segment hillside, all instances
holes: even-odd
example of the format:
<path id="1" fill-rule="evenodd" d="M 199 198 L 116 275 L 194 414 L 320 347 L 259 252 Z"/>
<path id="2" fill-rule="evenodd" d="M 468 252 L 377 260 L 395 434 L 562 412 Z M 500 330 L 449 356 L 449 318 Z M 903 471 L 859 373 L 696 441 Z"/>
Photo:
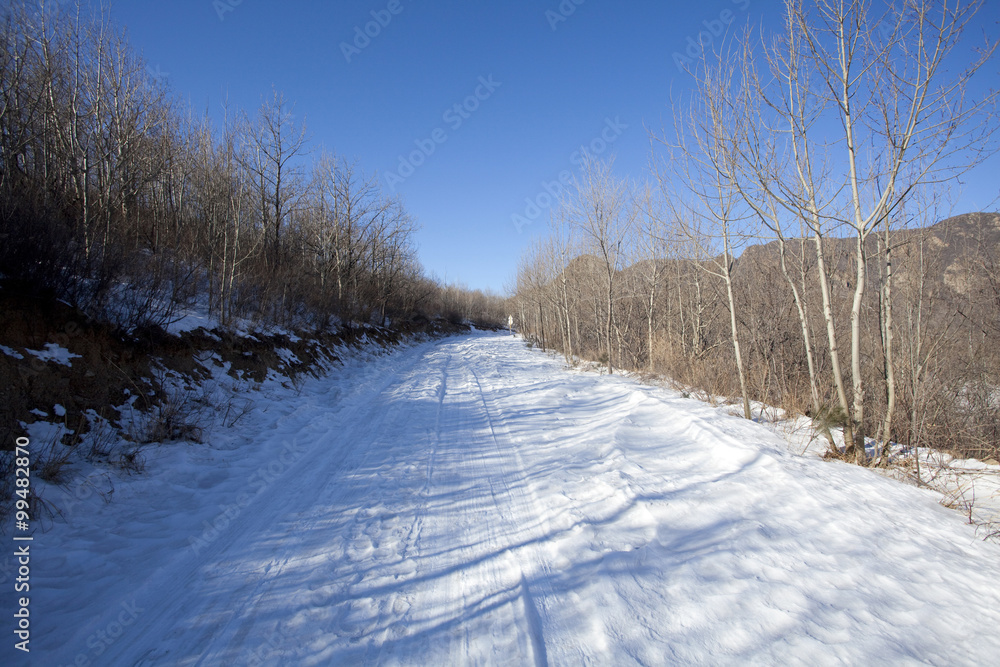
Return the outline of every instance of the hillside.
<path id="1" fill-rule="evenodd" d="M 0 438 L 4 444 L 0 459 L 5 486 L 13 484 L 14 442 L 27 435 L 35 444 L 31 467 L 38 478 L 56 484 L 66 482 L 74 465 L 92 465 L 113 475 L 143 472 L 148 459 L 163 443 L 182 442 L 203 448 L 254 411 L 261 398 L 261 387 L 269 380 L 286 387 L 300 387 L 304 379 L 337 372 L 342 356 L 364 348 L 385 351 L 413 337 L 437 336 L 469 330 L 470 324 L 454 319 L 420 317 L 386 326 L 350 324 L 318 331 L 291 330 L 245 323 L 238 327 L 224 327 L 205 313 L 192 312 L 164 328 L 153 325 L 128 332 L 111 323 L 90 318 L 86 313 L 53 298 L 43 298 L 8 281 L 0 281 Z M 63 508 L 34 499 L 36 513 L 58 515 Z M 5 491 L 0 513 L 5 515 L 13 506 L 13 496 Z"/>
<path id="2" fill-rule="evenodd" d="M 920 252 L 924 252 L 923 267 L 928 272 L 925 276 L 958 292 L 964 292 L 969 286 L 968 275 L 985 256 L 994 256 L 1000 246 L 1000 213 L 975 212 L 953 216 L 923 228 L 912 228 L 893 230 L 890 235 L 894 262 L 905 280 L 911 280 L 919 270 Z M 853 277 L 853 263 L 854 239 L 824 238 L 824 247 L 830 258 L 834 277 L 839 282 L 849 282 Z M 736 262 L 736 268 L 743 264 L 747 271 L 759 270 L 758 265 L 764 264 L 777 268 L 779 261 L 779 241 L 771 241 L 765 244 L 752 244 L 745 248 Z M 802 239 L 788 238 L 785 245 L 794 258 L 800 251 Z M 868 241 L 872 258 L 877 256 L 877 238 L 871 237 Z M 813 239 L 805 239 L 807 253 L 814 254 Z M 877 274 L 871 278 L 877 280 Z"/>

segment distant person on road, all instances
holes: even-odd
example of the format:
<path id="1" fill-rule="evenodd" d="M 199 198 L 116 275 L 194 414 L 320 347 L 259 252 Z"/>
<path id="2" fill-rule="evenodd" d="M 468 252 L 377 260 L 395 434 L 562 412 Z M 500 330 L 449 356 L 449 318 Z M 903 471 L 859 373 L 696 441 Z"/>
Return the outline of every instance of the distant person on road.
<path id="1" fill-rule="evenodd" d="M 508 328 L 512 334 L 512 336 L 516 334 L 514 334 L 513 325 L 514 321 L 512 315 L 508 315 Z"/>

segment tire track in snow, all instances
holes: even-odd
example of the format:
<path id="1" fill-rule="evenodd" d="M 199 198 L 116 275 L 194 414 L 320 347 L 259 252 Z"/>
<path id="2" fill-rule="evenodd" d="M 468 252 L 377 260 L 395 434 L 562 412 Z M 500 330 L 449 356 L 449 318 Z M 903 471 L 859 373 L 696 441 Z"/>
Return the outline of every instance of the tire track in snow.
<path id="1" fill-rule="evenodd" d="M 337 453 L 345 452 L 344 458 L 328 455 L 320 475 L 327 478 L 348 472 L 365 470 L 377 451 L 365 440 L 386 431 L 397 431 L 404 419 L 405 411 L 384 410 L 385 397 L 409 392 L 410 385 L 424 381 L 421 375 L 412 375 L 412 368 L 425 363 L 434 352 L 425 350 L 404 365 L 403 369 L 376 383 L 376 388 L 371 395 L 357 401 L 353 409 L 339 415 L 340 422 L 349 424 L 341 438 L 342 444 Z M 293 553 L 309 546 L 304 538 L 323 533 L 317 526 L 325 518 L 329 507 L 347 506 L 347 490 L 321 483 L 313 484 L 304 483 L 303 489 L 324 489 L 320 496 L 303 500 L 311 505 L 310 511 L 303 517 L 293 518 L 276 531 L 284 539 L 291 536 L 292 544 L 282 543 L 284 550 Z M 284 558 L 276 568 L 267 567 L 251 600 L 243 599 L 238 609 L 231 617 L 232 621 L 240 619 L 241 627 L 223 649 L 222 655 L 240 654 L 245 640 L 257 620 L 257 612 L 273 593 L 273 588 L 281 579 L 289 563 L 304 560 L 300 558 Z M 381 525 L 370 521 L 359 527 L 356 519 L 363 512 L 357 511 L 353 516 L 358 539 L 371 541 L 373 531 L 377 539 L 381 534 Z M 215 644 L 219 644 L 229 632 L 214 634 Z M 289 508 L 301 507 L 303 503 L 287 503 Z M 381 519 L 377 514 L 369 519 Z M 216 652 L 205 652 L 212 656 Z"/>
<path id="2" fill-rule="evenodd" d="M 321 515 L 315 508 L 303 518 L 288 521 L 282 517 L 291 510 L 314 507 L 315 499 L 308 496 L 313 489 L 327 489 L 323 480 L 344 467 L 344 454 L 357 453 L 351 449 L 365 430 L 377 428 L 389 415 L 377 401 L 396 385 L 415 380 L 407 374 L 422 361 L 431 348 L 426 345 L 404 352 L 401 370 L 386 377 L 375 377 L 355 388 L 343 406 L 325 406 L 349 427 L 337 438 L 316 444 L 257 495 L 246 509 L 197 556 L 188 550 L 178 554 L 133 593 L 139 607 L 145 610 L 132 627 L 103 655 L 115 664 L 147 665 L 164 664 L 214 664 L 242 651 L 236 637 L 246 637 L 257 619 L 253 613 L 247 615 L 282 574 L 292 558 L 268 558 L 269 566 L 252 566 L 244 573 L 226 562 L 229 553 L 253 544 L 253 538 L 274 534 L 276 526 L 287 526 L 283 533 L 297 543 L 296 536 L 315 530 Z M 148 647 L 150 638 L 159 636 L 173 643 L 173 653 Z M 67 651 L 78 651 L 89 631 L 89 627 L 77 633 L 78 640 L 66 641 Z M 114 608 L 92 626 L 106 627 L 115 620 L 118 610 Z M 275 421 L 275 427 L 292 420 L 301 407 Z M 244 579 L 239 587 L 219 590 L 212 585 L 230 586 L 236 577 Z M 308 425 L 293 433 L 300 436 L 309 429 Z M 63 662 L 73 662 L 69 652 Z M 237 625 L 250 626 L 238 631 Z M 189 619 L 197 622 L 184 625 Z"/>
<path id="3" fill-rule="evenodd" d="M 420 466 L 428 466 L 418 493 L 430 504 L 420 517 L 420 532 L 408 552 L 416 568 L 402 584 L 413 603 L 405 615 L 394 622 L 406 625 L 407 634 L 391 638 L 386 631 L 372 638 L 365 653 L 338 653 L 339 658 L 372 664 L 409 663 L 418 655 L 423 664 L 499 663 L 511 661 L 545 664 L 544 645 L 540 635 L 541 621 L 516 553 L 522 549 L 524 537 L 511 517 L 530 522 L 535 508 L 527 508 L 513 492 L 515 474 L 503 451 L 489 435 L 492 420 L 469 365 L 483 361 L 467 343 L 448 342 L 448 362 L 441 367 L 442 383 L 437 393 L 433 421 L 434 439 Z M 363 592 L 374 597 L 392 596 L 394 589 L 374 587 Z M 379 620 L 384 629 L 389 629 L 386 619 Z"/>
<path id="4" fill-rule="evenodd" d="M 459 621 L 447 651 L 447 664 L 454 664 L 476 659 L 497 660 L 500 655 L 481 655 L 481 636 L 490 636 L 493 648 L 518 646 L 518 654 L 527 648 L 527 642 L 520 642 L 518 630 L 524 626 L 522 619 L 517 618 L 512 588 L 514 575 L 505 556 L 507 548 L 504 534 L 498 531 L 498 518 L 503 516 L 502 498 L 497 499 L 492 472 L 482 454 L 483 445 L 481 433 L 485 417 L 470 394 L 473 388 L 469 378 L 468 343 L 461 343 L 457 351 L 461 362 L 453 373 L 457 379 L 453 390 L 443 401 L 446 428 L 438 430 L 438 441 L 453 454 L 439 477 L 439 489 L 451 482 L 457 489 L 455 500 L 437 520 L 438 536 L 451 535 L 450 540 L 459 545 L 436 564 L 436 571 L 444 571 L 445 601 Z M 462 604 L 455 610 L 454 603 L 460 600 Z"/>
<path id="5" fill-rule="evenodd" d="M 474 336 L 431 343 L 356 379 L 336 407 L 323 394 L 307 395 L 262 438 L 262 447 L 288 437 L 315 443 L 197 559 L 183 555 L 154 559 L 149 579 L 134 596 L 147 611 L 103 657 L 114 664 L 755 664 L 911 662 L 921 657 L 936 664 L 991 664 L 996 621 L 995 551 L 961 542 L 970 536 L 925 506 L 923 497 L 852 468 L 800 461 L 784 454 L 755 426 L 624 378 L 562 372 L 562 365 L 506 337 Z M 95 627 L 106 627 L 116 608 L 68 639 L 67 657 Z M 880 492 L 894 500 L 879 505 Z"/>
<path id="6" fill-rule="evenodd" d="M 393 627 L 405 626 L 413 607 L 411 600 L 412 595 L 406 595 L 400 591 L 395 591 L 389 595 L 388 601 L 380 606 L 380 610 L 376 625 L 383 628 L 379 639 L 371 643 L 366 654 L 366 663 L 382 664 L 386 657 L 385 652 L 393 640 Z M 445 398 L 447 394 L 449 369 L 453 361 L 453 354 L 445 350 L 437 350 L 432 356 L 439 354 L 447 355 L 440 366 L 440 375 L 434 394 L 436 402 L 433 428 L 431 434 L 431 445 L 424 468 L 424 482 L 418 494 L 425 500 L 431 487 L 435 457 L 440 445 L 440 427 Z M 418 553 L 423 528 L 426 503 L 423 503 L 421 511 L 414 511 L 414 520 L 402 543 L 399 558 L 404 561 L 412 560 Z M 405 609 L 401 613 L 397 613 L 400 598 L 405 601 Z"/>
<path id="7" fill-rule="evenodd" d="M 509 534 L 516 536 L 526 520 L 538 520 L 542 535 L 548 535 L 552 531 L 544 517 L 544 510 L 532 487 L 524 462 L 503 421 L 501 412 L 492 396 L 488 397 L 480 379 L 474 368 L 470 367 L 470 372 L 475 380 L 478 392 L 489 427 L 492 443 L 500 462 L 501 478 L 505 491 L 516 511 L 506 516 Z M 520 576 L 520 593 L 524 606 L 526 629 L 530 638 L 534 664 L 539 667 L 549 664 L 545 646 L 543 626 L 535 598 L 531 592 L 528 576 L 539 577 L 549 596 L 553 593 L 547 583 L 550 577 L 549 567 L 536 548 L 525 546 L 518 550 L 527 554 L 517 556 L 517 569 Z M 526 492 L 512 488 L 511 475 L 521 480 Z M 525 560 L 534 570 L 525 572 Z M 521 536 L 522 541 L 527 541 L 526 536 Z M 491 354 L 491 361 L 496 359 Z"/>

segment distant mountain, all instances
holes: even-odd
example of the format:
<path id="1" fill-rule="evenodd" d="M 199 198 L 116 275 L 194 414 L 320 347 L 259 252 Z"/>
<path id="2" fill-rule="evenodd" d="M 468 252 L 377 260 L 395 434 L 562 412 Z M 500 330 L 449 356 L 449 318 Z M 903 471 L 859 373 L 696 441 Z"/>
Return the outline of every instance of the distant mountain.
<path id="1" fill-rule="evenodd" d="M 896 276 L 905 279 L 920 266 L 921 244 L 923 252 L 923 270 L 927 273 L 926 277 L 941 280 L 950 288 L 961 294 L 969 287 L 969 272 L 982 267 L 982 261 L 1000 253 L 1000 212 L 972 212 L 951 217 L 925 228 L 911 228 L 892 231 L 890 235 L 891 255 Z M 852 282 L 855 273 L 854 258 L 855 239 L 827 237 L 823 241 L 828 266 L 834 283 L 847 286 Z M 734 268 L 736 274 L 759 270 L 763 264 L 777 267 L 780 261 L 778 240 L 747 247 L 739 257 Z M 806 261 L 810 268 L 815 264 L 815 251 L 812 238 L 802 239 L 786 239 L 786 250 L 790 262 L 796 258 L 804 240 L 806 246 Z M 879 240 L 873 236 L 868 239 L 867 250 L 869 258 L 874 258 L 878 253 Z M 873 263 L 868 269 L 869 280 L 878 280 L 877 266 Z"/>

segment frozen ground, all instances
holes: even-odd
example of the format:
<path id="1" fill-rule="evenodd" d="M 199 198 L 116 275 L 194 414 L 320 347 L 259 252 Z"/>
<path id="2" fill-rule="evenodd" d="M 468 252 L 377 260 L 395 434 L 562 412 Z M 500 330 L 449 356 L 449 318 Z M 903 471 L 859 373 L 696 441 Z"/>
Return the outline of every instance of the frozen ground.
<path id="1" fill-rule="evenodd" d="M 100 493 L 65 492 L 66 518 L 34 538 L 31 564 L 32 661 L 15 651 L 9 629 L 0 656 L 2 664 L 70 665 L 626 664 L 995 664 L 1000 651 L 1000 546 L 979 540 L 960 515 L 939 505 L 940 496 L 878 476 L 864 469 L 797 456 L 767 427 L 722 415 L 717 408 L 624 378 L 565 371 L 558 362 L 504 335 L 477 334 L 416 345 L 306 383 L 301 394 L 274 385 L 256 413 L 208 446 L 177 444 L 157 448 L 144 478 L 86 480 Z M 4 609 L 12 609 L 13 585 L 3 588 Z"/>

